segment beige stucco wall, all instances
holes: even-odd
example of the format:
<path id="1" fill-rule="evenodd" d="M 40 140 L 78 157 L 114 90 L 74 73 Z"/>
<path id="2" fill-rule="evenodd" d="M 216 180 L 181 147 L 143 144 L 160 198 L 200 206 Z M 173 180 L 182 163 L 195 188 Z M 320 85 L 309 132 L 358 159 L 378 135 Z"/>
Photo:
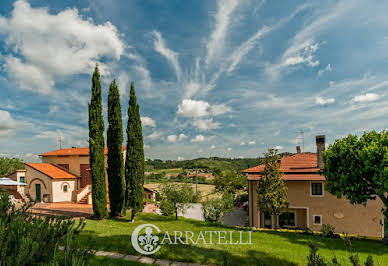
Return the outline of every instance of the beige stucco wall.
<path id="1" fill-rule="evenodd" d="M 26 165 L 26 173 L 25 180 L 27 184 L 25 191 L 27 195 L 27 192 L 34 201 L 36 197 L 36 184 L 40 184 L 41 186 L 41 198 L 43 201 L 43 195 L 45 194 L 49 194 L 49 201 L 52 202 L 52 189 L 51 178 L 50 178 L 42 173 Z"/>
<path id="2" fill-rule="evenodd" d="M 42 163 L 61 164 L 69 164 L 69 171 L 73 173 L 78 176 L 80 176 L 80 165 L 83 164 L 89 164 L 89 156 L 46 156 L 42 157 Z"/>
<path id="3" fill-rule="evenodd" d="M 383 204 L 380 199 L 368 201 L 367 206 L 359 205 L 352 205 L 347 199 L 343 198 L 339 199 L 324 190 L 323 196 L 311 196 L 311 186 L 310 181 L 286 181 L 285 183 L 288 188 L 289 209 L 297 211 L 297 227 L 302 227 L 303 223 L 306 223 L 311 230 L 316 231 L 321 230 L 322 225 L 313 225 L 313 215 L 322 215 L 322 224 L 329 224 L 333 225 L 338 233 L 348 233 L 366 236 L 383 237 L 383 215 L 381 211 Z M 250 195 L 254 195 L 249 197 L 250 204 L 249 211 L 249 215 L 254 217 L 249 219 L 251 226 L 261 227 L 259 212 L 257 211 L 257 193 L 255 188 L 257 185 L 257 181 L 250 181 L 249 189 Z M 305 213 L 306 217 L 305 222 L 301 218 Z"/>
<path id="4" fill-rule="evenodd" d="M 53 203 L 54 202 L 67 202 L 72 201 L 74 196 L 74 192 L 76 189 L 76 180 L 68 180 L 70 179 L 58 180 L 56 179 L 52 181 L 53 200 L 52 198 Z M 68 187 L 68 191 L 66 192 L 63 191 L 63 186 L 65 185 L 69 186 Z"/>

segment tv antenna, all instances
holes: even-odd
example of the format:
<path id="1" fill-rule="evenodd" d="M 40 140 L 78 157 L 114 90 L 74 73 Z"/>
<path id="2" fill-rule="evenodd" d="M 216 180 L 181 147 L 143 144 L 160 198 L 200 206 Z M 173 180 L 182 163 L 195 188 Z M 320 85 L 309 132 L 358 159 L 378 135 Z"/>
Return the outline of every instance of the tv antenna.
<path id="1" fill-rule="evenodd" d="M 62 142 L 63 138 L 61 135 L 58 137 L 59 149 L 62 149 Z"/>
<path id="2" fill-rule="evenodd" d="M 302 128 L 300 131 L 300 132 L 302 139 L 302 144 L 303 145 L 302 148 L 303 146 L 302 150 L 303 154 L 304 152 L 304 132 Z"/>

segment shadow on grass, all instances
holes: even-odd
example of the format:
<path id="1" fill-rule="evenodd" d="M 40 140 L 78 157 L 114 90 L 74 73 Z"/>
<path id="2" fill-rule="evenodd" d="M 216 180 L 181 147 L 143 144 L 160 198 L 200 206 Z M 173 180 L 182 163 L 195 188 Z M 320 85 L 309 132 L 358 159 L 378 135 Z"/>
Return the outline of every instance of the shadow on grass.
<path id="1" fill-rule="evenodd" d="M 149 256 L 155 259 L 165 259 L 182 262 L 191 262 L 203 264 L 230 265 L 298 265 L 289 260 L 272 256 L 261 251 L 250 250 L 239 255 L 236 255 L 226 250 L 217 249 L 209 247 L 202 247 L 194 245 L 184 245 L 180 244 L 174 245 L 169 245 L 165 244 L 156 254 Z M 92 236 L 95 243 L 94 248 L 98 250 L 111 251 L 132 255 L 140 255 L 132 247 L 130 238 L 126 235 L 100 236 L 92 235 L 95 232 L 89 231 L 85 231 L 80 237 L 80 241 L 81 245 L 86 243 L 88 237 Z M 158 234 L 159 238 L 163 239 L 163 234 Z"/>
<path id="2" fill-rule="evenodd" d="M 294 244 L 305 245 L 310 241 L 314 242 L 318 248 L 322 248 L 335 251 L 337 250 L 342 251 L 348 251 L 345 245 L 343 239 L 339 239 L 327 238 L 317 235 L 306 235 L 301 233 L 291 232 L 260 231 L 260 233 L 270 235 L 281 237 Z M 351 240 L 352 246 L 352 250 L 357 253 L 364 253 L 372 255 L 383 255 L 388 254 L 388 245 L 384 245 L 382 241 L 369 239 L 355 239 Z"/>

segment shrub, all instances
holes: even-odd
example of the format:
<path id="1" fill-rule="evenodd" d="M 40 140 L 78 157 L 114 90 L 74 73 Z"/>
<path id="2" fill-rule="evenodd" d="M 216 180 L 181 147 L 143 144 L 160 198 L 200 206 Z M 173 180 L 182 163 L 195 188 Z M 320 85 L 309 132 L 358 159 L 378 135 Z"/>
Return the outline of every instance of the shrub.
<path id="1" fill-rule="evenodd" d="M 61 265 L 80 265 L 85 263 L 91 254 L 90 250 L 79 249 L 78 244 L 75 240 L 85 225 L 84 219 L 77 222 L 69 218 L 48 216 L 44 218 L 34 216 L 26 211 L 33 205 L 31 204 L 25 205 L 21 208 L 17 209 L 8 202 L 8 193 L 0 191 L 0 265 L 40 265 L 44 264 Z M 64 251 L 58 251 L 59 244 L 64 246 Z"/>
<path id="2" fill-rule="evenodd" d="M 333 225 L 329 224 L 323 224 L 322 227 L 321 231 L 323 236 L 329 238 L 340 238 L 340 235 L 339 235 L 335 233 L 335 227 Z"/>
<path id="3" fill-rule="evenodd" d="M 173 204 L 170 201 L 162 200 L 160 206 L 160 208 L 162 215 L 167 216 L 173 215 L 175 212 Z"/>
<path id="4" fill-rule="evenodd" d="M 221 198 L 207 199 L 208 200 L 203 203 L 203 214 L 206 221 L 213 222 L 221 222 L 222 219 L 225 213 L 230 212 L 233 210 L 233 196 L 229 193 L 225 192 Z"/>
<path id="5" fill-rule="evenodd" d="M 317 254 L 318 249 L 314 242 L 309 242 L 308 244 L 310 252 L 309 251 L 309 256 L 307 257 L 308 261 L 308 266 L 324 266 L 328 265 L 324 258 Z"/>

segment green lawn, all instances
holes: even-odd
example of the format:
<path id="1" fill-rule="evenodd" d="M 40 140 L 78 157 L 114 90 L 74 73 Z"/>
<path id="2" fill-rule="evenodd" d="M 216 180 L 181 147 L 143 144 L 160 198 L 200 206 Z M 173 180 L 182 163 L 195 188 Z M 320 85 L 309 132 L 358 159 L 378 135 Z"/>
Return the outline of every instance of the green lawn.
<path id="1" fill-rule="evenodd" d="M 307 242 L 310 238 L 318 245 L 320 254 L 327 258 L 331 258 L 335 254 L 340 262 L 347 262 L 348 255 L 342 239 L 329 239 L 317 236 L 311 236 L 290 232 L 257 231 L 252 233 L 252 245 L 165 245 L 152 257 L 181 261 L 209 264 L 223 264 L 225 257 L 230 265 L 306 265 L 308 252 Z M 195 232 L 204 231 L 239 231 L 234 228 L 182 218 L 177 221 L 172 217 L 167 217 L 151 214 L 142 214 L 137 216 L 136 222 L 132 224 L 128 219 L 112 219 L 101 221 L 87 220 L 87 224 L 81 236 L 81 243 L 86 243 L 86 238 L 91 237 L 95 242 L 94 249 L 109 251 L 114 251 L 126 254 L 139 255 L 131 246 L 130 236 L 135 227 L 144 223 L 151 223 L 159 227 L 163 233 L 169 231 L 191 231 Z M 388 261 L 388 246 L 382 245 L 379 241 L 369 240 L 352 240 L 353 252 L 358 253 L 363 263 L 368 255 L 372 255 L 376 265 L 385 265 Z M 158 236 L 163 239 L 163 234 Z M 119 263 L 117 259 L 113 262 Z"/>

